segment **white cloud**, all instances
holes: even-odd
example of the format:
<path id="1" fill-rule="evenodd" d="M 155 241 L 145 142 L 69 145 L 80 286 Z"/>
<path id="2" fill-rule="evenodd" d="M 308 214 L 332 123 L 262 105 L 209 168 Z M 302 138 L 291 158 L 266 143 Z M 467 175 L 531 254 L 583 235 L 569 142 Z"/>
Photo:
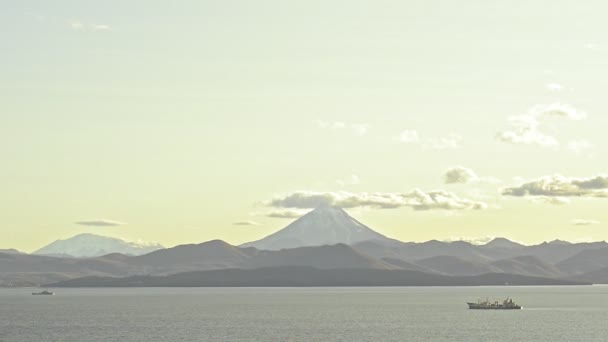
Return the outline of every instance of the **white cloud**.
<path id="1" fill-rule="evenodd" d="M 477 181 L 479 178 L 472 169 L 467 168 L 462 166 L 455 166 L 445 171 L 444 176 L 444 182 L 447 184 L 453 184 L 460 183 L 462 184 Z"/>
<path id="2" fill-rule="evenodd" d="M 584 154 L 590 150 L 592 150 L 594 146 L 592 143 L 586 140 L 571 140 L 573 141 L 569 141 L 567 145 L 567 149 L 572 152 L 578 154 Z"/>
<path id="3" fill-rule="evenodd" d="M 339 121 L 332 122 L 328 122 L 320 120 L 314 120 L 313 123 L 318 127 L 322 129 L 331 130 L 339 130 L 348 129 L 354 134 L 359 136 L 363 136 L 367 134 L 369 130 L 370 125 L 362 123 L 347 123 Z"/>
<path id="4" fill-rule="evenodd" d="M 89 25 L 89 28 L 95 31 L 101 31 L 110 30 L 110 26 L 103 24 L 93 24 Z"/>
<path id="5" fill-rule="evenodd" d="M 442 240 L 444 242 L 448 242 L 448 243 L 461 241 L 471 243 L 469 244 L 478 245 L 484 245 L 493 240 L 496 237 L 491 236 L 475 237 L 454 236 L 446 239 Z"/>
<path id="6" fill-rule="evenodd" d="M 559 103 L 552 103 L 554 104 L 543 105 L 539 105 L 535 106 L 530 109 L 529 113 L 537 117 L 543 116 L 552 117 L 560 117 L 572 120 L 584 120 L 587 116 L 586 112 L 577 109 L 567 104 Z"/>
<path id="7" fill-rule="evenodd" d="M 290 218 L 288 219 L 298 218 L 302 216 L 308 212 L 309 210 L 287 209 L 276 209 L 266 213 L 266 216 L 274 218 Z"/>
<path id="8" fill-rule="evenodd" d="M 361 181 L 359 177 L 356 175 L 354 174 L 344 179 L 340 179 L 336 181 L 337 184 L 342 187 L 350 185 L 357 185 L 361 183 Z"/>
<path id="9" fill-rule="evenodd" d="M 598 44 L 596 43 L 587 43 L 583 46 L 587 49 L 592 50 L 598 50 L 602 47 Z"/>
<path id="10" fill-rule="evenodd" d="M 450 134 L 445 137 L 434 138 L 428 139 L 423 142 L 423 147 L 433 149 L 443 150 L 446 149 L 457 149 L 461 147 L 462 137 L 457 134 Z"/>
<path id="11" fill-rule="evenodd" d="M 369 129 L 369 125 L 367 124 L 351 124 L 351 130 L 357 135 L 362 136 L 367 134 Z"/>
<path id="12" fill-rule="evenodd" d="M 278 196 L 265 203 L 269 206 L 281 208 L 296 208 L 300 209 L 313 208 L 323 205 L 332 205 L 344 208 L 366 207 L 382 209 L 387 209 L 403 207 L 408 207 L 419 211 L 439 209 L 448 210 L 478 210 L 487 208 L 487 204 L 477 201 L 462 198 L 452 193 L 441 190 L 435 190 L 426 192 L 416 189 L 408 193 L 382 193 L 378 192 L 372 193 L 352 193 L 343 191 L 339 192 L 324 192 L 298 191 L 282 196 Z"/>
<path id="13" fill-rule="evenodd" d="M 495 177 L 489 176 L 481 177 L 476 174 L 472 169 L 461 166 L 455 166 L 450 168 L 445 171 L 443 176 L 445 184 L 454 184 L 477 183 L 484 183 L 495 184 L 500 183 L 503 181 Z"/>
<path id="14" fill-rule="evenodd" d="M 234 222 L 233 225 L 250 226 L 257 226 L 260 224 L 254 221 L 246 220 L 248 221 L 242 221 Z"/>
<path id="15" fill-rule="evenodd" d="M 544 133 L 539 130 L 539 122 L 536 117 L 529 115 L 519 115 L 510 117 L 508 121 L 510 125 L 509 129 L 499 133 L 496 137 L 499 141 L 516 144 L 528 144 L 526 145 L 534 144 L 542 146 L 555 146 L 559 144 L 555 138 Z"/>
<path id="16" fill-rule="evenodd" d="M 325 129 L 335 130 L 345 128 L 346 124 L 342 122 L 327 122 L 319 120 L 315 120 L 312 122 L 320 128 Z"/>
<path id="17" fill-rule="evenodd" d="M 101 227 L 105 227 L 118 226 L 125 225 L 125 223 L 116 221 L 102 219 L 98 219 L 96 220 L 91 220 L 79 221 L 75 222 L 75 224 L 87 226 Z"/>
<path id="18" fill-rule="evenodd" d="M 516 144 L 533 144 L 546 147 L 558 146 L 559 142 L 556 138 L 545 133 L 540 129 L 541 121 L 545 118 L 554 117 L 563 118 L 571 120 L 582 120 L 588 117 L 586 113 L 566 104 L 557 103 L 546 105 L 537 105 L 529 109 L 526 114 L 512 116 L 508 118 L 509 128 L 497 134 L 496 137 L 499 141 Z"/>
<path id="19" fill-rule="evenodd" d="M 400 141 L 407 144 L 413 143 L 415 144 L 419 143 L 420 140 L 418 134 L 416 130 L 403 130 L 400 135 L 398 139 Z"/>
<path id="20" fill-rule="evenodd" d="M 87 23 L 77 20 L 72 20 L 68 22 L 69 27 L 73 29 L 73 30 L 92 31 L 107 31 L 111 30 L 111 26 L 104 24 L 97 24 Z"/>
<path id="21" fill-rule="evenodd" d="M 513 178 L 512 176 L 512 181 L 516 183 L 521 183 L 525 182 L 525 178 L 520 176 L 514 176 Z"/>
<path id="22" fill-rule="evenodd" d="M 532 202 L 537 203 L 543 204 L 558 205 L 564 205 L 570 203 L 570 199 L 563 197 L 541 196 L 532 196 L 530 197 L 529 197 Z"/>
<path id="23" fill-rule="evenodd" d="M 86 26 L 80 22 L 76 21 L 71 21 L 69 24 L 72 29 L 79 30 L 84 28 Z"/>
<path id="24" fill-rule="evenodd" d="M 544 85 L 546 86 L 546 88 L 550 91 L 557 92 L 562 91 L 564 88 L 561 84 L 557 83 L 548 83 Z"/>
<path id="25" fill-rule="evenodd" d="M 575 219 L 571 221 L 572 224 L 578 226 L 585 226 L 590 225 L 599 224 L 600 222 L 596 220 L 580 219 Z"/>
<path id="26" fill-rule="evenodd" d="M 462 138 L 460 135 L 453 133 L 443 137 L 426 138 L 424 139 L 421 138 L 416 130 L 407 129 L 402 131 L 396 140 L 406 144 L 414 144 L 419 145 L 424 148 L 441 150 L 450 149 L 457 149 L 461 147 Z"/>
<path id="27" fill-rule="evenodd" d="M 502 195 L 521 197 L 535 196 L 554 197 L 601 197 L 608 198 L 608 175 L 599 175 L 587 178 L 571 178 L 556 174 L 557 175 L 545 176 L 533 181 L 525 183 L 516 187 L 507 188 L 502 191 Z"/>

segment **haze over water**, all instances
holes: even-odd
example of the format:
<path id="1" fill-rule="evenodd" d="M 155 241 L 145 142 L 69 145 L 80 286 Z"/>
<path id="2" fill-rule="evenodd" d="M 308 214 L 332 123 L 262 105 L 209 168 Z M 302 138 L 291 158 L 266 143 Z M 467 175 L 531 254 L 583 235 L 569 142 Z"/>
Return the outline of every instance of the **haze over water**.
<path id="1" fill-rule="evenodd" d="M 126 342 L 149 341 L 605 341 L 608 334 L 608 286 L 571 286 L 567 287 L 488 287 L 324 288 L 175 288 L 62 289 L 54 296 L 30 296 L 31 289 L 0 289 L 0 342 L 44 341 L 122 341 Z M 468 310 L 465 302 L 487 297 L 498 299 L 509 295 L 525 307 L 520 311 L 488 311 Z"/>

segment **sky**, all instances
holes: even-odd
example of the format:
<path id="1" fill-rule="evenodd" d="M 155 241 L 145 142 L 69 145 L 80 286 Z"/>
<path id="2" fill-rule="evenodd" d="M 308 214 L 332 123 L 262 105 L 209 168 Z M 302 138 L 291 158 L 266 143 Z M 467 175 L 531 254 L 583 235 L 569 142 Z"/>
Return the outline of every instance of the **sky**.
<path id="1" fill-rule="evenodd" d="M 498 236 L 529 244 L 549 240 L 587 241 L 608 239 L 608 135 L 604 134 L 608 123 L 608 46 L 605 2 L 537 1 L 490 2 L 486 1 L 237 1 L 36 1 L 1 1 L 0 26 L 0 247 L 31 252 L 53 241 L 86 232 L 137 241 L 158 242 L 166 246 L 222 239 L 234 245 L 258 239 L 278 230 L 311 208 L 326 203 L 341 206 L 353 216 L 384 235 L 405 241 L 448 240 L 463 239 L 479 243 Z"/>

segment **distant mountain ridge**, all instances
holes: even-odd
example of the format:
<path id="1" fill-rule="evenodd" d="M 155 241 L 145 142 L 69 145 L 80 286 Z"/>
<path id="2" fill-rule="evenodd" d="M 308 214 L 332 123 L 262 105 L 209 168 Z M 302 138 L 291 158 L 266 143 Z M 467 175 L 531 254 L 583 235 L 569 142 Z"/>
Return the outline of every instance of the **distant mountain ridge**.
<path id="1" fill-rule="evenodd" d="M 9 254 L 25 254 L 15 249 L 0 249 L 0 253 Z"/>
<path id="2" fill-rule="evenodd" d="M 286 282 L 284 277 L 276 274 L 280 269 L 289 274 L 297 269 L 336 270 L 346 275 L 354 271 L 358 276 L 371 273 L 356 270 L 414 271 L 429 275 L 449 277 L 475 277 L 487 274 L 500 274 L 557 279 L 577 280 L 577 276 L 589 282 L 608 282 L 608 246 L 607 242 L 569 243 L 558 240 L 531 246 L 527 246 L 502 238 L 496 238 L 484 245 L 476 245 L 463 241 L 446 242 L 435 240 L 419 243 L 397 241 L 378 233 L 350 216 L 340 208 L 322 205 L 277 232 L 266 237 L 237 247 L 220 240 L 163 248 L 159 245 L 129 243 L 119 239 L 87 234 L 81 234 L 69 239 L 56 241 L 30 255 L 11 250 L 0 250 L 0 286 L 32 286 L 83 277 L 145 279 L 159 276 L 166 277 L 182 273 L 237 269 L 244 270 L 273 270 L 260 273 L 243 272 L 239 275 L 271 275 L 277 282 Z M 340 283 L 339 279 L 327 278 L 326 273 L 311 272 L 332 283 Z M 382 274 L 390 278 L 399 273 L 389 273 Z M 219 272 L 206 274 L 222 275 L 233 274 Z M 366 283 L 361 279 L 354 283 Z M 204 281 L 208 285 L 214 281 Z"/>
<path id="3" fill-rule="evenodd" d="M 510 284 L 518 286 L 527 285 L 589 285 L 589 282 L 570 280 L 555 279 L 498 273 L 489 273 L 481 275 L 457 277 L 426 273 L 418 271 L 408 270 L 360 269 L 321 269 L 310 267 L 277 267 L 250 269 L 228 269 L 180 273 L 165 277 L 151 276 L 136 276 L 123 278 L 101 277 L 88 277 L 47 284 L 51 287 L 283 287 L 324 286 L 478 286 L 482 285 L 491 286 Z"/>
<path id="4" fill-rule="evenodd" d="M 65 240 L 58 240 L 46 246 L 41 248 L 33 253 L 37 255 L 57 256 L 64 257 L 68 256 L 75 257 L 95 257 L 113 253 L 118 253 L 130 255 L 139 255 L 146 254 L 153 251 L 164 248 L 161 244 L 150 244 L 131 242 L 116 238 L 84 233 Z"/>
<path id="5" fill-rule="evenodd" d="M 568 268 L 570 261 L 555 265 L 544 261 L 537 257 L 525 254 L 531 251 L 541 255 L 547 250 L 555 254 L 555 248 L 564 248 L 569 255 L 576 244 L 558 246 L 547 244 L 526 247 L 519 256 L 503 258 L 502 248 L 497 248 L 500 252 L 495 260 L 483 246 L 477 246 L 462 242 L 454 243 L 433 242 L 416 244 L 410 243 L 394 244 L 388 249 L 372 249 L 379 243 L 363 242 L 351 247 L 344 244 L 304 247 L 275 251 L 261 250 L 251 247 L 244 248 L 233 246 L 221 240 L 214 240 L 199 244 L 178 246 L 159 250 L 140 256 L 132 256 L 116 253 L 90 258 L 62 258 L 34 255 L 0 253 L 0 286 L 29 286 L 90 276 L 106 277 L 164 276 L 180 273 L 212 270 L 278 268 L 310 267 L 316 269 L 347 270 L 406 270 L 452 277 L 472 277 L 490 273 L 500 273 L 545 278 L 578 280 Z M 588 256 L 603 255 L 605 248 L 586 249 L 568 260 L 579 260 L 593 270 L 604 267 L 604 262 L 587 264 Z M 587 271 L 582 279 L 589 282 L 600 282 L 608 280 L 608 273 Z M 580 248 L 593 248 L 595 244 L 583 244 Z M 486 254 L 478 258 L 478 249 L 482 249 Z M 390 257 L 382 257 L 388 250 Z M 363 250 L 371 250 L 371 254 Z"/>

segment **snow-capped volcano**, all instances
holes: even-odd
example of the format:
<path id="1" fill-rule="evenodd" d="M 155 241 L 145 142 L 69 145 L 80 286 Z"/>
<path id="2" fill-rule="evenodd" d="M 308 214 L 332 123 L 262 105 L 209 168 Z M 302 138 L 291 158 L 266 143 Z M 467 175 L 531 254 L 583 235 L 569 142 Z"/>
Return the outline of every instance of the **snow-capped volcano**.
<path id="1" fill-rule="evenodd" d="M 239 247 L 253 247 L 265 250 L 276 250 L 308 246 L 312 246 L 331 245 L 341 243 L 352 245 L 358 242 L 369 240 L 378 240 L 390 243 L 394 241 L 381 234 L 376 232 L 350 216 L 342 209 L 337 207 L 325 205 L 315 209 L 293 222 L 286 227 L 260 240 L 255 241 L 243 244 Z"/>
<path id="2" fill-rule="evenodd" d="M 84 233 L 65 240 L 58 240 L 34 252 L 34 254 L 56 256 L 89 257 L 93 257 L 100 256 L 112 253 L 119 253 L 129 255 L 139 255 L 146 254 L 153 251 L 164 248 L 164 247 L 158 244 L 131 242 L 116 238 Z"/>

